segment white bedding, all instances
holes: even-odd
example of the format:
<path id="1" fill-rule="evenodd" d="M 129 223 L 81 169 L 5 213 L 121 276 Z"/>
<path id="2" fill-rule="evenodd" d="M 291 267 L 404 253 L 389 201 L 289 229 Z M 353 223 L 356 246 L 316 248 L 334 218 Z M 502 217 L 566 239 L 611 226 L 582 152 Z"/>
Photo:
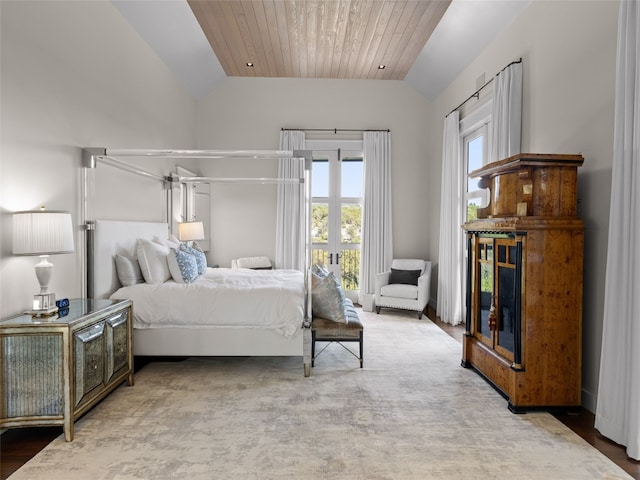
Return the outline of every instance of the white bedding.
<path id="1" fill-rule="evenodd" d="M 120 288 L 111 295 L 111 299 L 129 299 L 133 300 L 134 328 L 143 329 L 165 327 L 190 327 L 194 328 L 223 326 L 228 327 L 255 327 L 271 329 L 289 338 L 301 327 L 304 313 L 304 280 L 302 272 L 295 270 L 261 270 L 208 268 L 206 272 L 191 284 L 177 283 L 171 280 L 161 284 L 139 284 Z"/>

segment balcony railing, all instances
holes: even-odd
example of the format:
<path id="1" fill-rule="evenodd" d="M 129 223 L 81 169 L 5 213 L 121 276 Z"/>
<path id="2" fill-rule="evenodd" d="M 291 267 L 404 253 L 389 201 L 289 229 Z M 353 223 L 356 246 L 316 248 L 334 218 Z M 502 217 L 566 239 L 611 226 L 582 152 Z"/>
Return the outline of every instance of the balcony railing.
<path id="1" fill-rule="evenodd" d="M 340 252 L 339 262 L 341 273 L 341 285 L 344 290 L 353 290 L 355 291 L 359 289 L 360 249 L 345 249 Z M 321 264 L 327 266 L 329 265 L 329 252 L 324 249 L 312 249 L 312 264 Z"/>

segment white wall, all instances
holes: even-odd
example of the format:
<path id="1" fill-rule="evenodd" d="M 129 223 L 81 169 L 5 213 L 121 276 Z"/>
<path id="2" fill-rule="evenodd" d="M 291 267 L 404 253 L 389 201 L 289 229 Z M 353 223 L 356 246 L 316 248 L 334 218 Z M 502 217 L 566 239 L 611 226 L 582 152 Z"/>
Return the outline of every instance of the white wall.
<path id="1" fill-rule="evenodd" d="M 81 148 L 86 146 L 117 148 L 169 148 L 192 147 L 195 143 L 195 102 L 166 67 L 109 2 L 17 1 L 1 1 L 0 5 L 1 27 L 1 108 L 0 191 L 0 315 L 16 314 L 29 307 L 32 296 L 39 289 L 34 272 L 35 258 L 12 256 L 11 231 L 11 212 L 45 206 L 49 209 L 71 210 L 76 229 L 76 254 L 54 256 L 50 259 L 56 265 L 51 288 L 58 296 L 77 297 L 82 296 L 81 283 L 83 250 L 80 211 Z M 134 190 L 129 176 L 107 167 L 99 167 L 94 212 L 103 217 L 124 218 L 153 204 L 149 220 L 161 220 L 162 208 L 155 199 L 157 186 Z M 171 168 L 165 163 L 149 166 L 154 172 Z"/>
<path id="2" fill-rule="evenodd" d="M 428 243 L 430 225 L 438 221 L 427 204 L 427 188 L 430 172 L 428 135 L 431 103 L 402 81 L 367 81 L 349 80 L 229 78 L 198 105 L 198 147 L 229 149 L 278 149 L 280 128 L 390 129 L 392 138 L 392 174 L 394 229 L 394 252 L 396 256 L 426 258 L 431 249 Z M 225 266 L 236 256 L 264 254 L 273 258 L 275 250 L 275 187 L 228 186 L 220 187 L 214 185 L 212 213 L 212 248 L 209 259 Z M 277 176 L 277 163 L 259 166 L 255 164 L 250 169 L 261 176 Z M 238 160 L 242 166 L 236 172 L 245 177 L 247 160 Z M 219 175 L 232 175 L 233 165 L 227 164 Z M 223 167 L 201 166 L 199 170 L 221 172 Z M 233 195 L 232 188 L 238 188 L 237 195 Z"/>
<path id="3" fill-rule="evenodd" d="M 431 151 L 434 175 L 431 176 L 429 205 L 439 206 L 442 139 L 443 117 L 475 90 L 475 79 L 484 73 L 489 77 L 516 58 L 523 57 L 523 128 L 522 151 L 534 153 L 582 153 L 586 161 L 579 171 L 579 214 L 585 223 L 583 327 L 583 405 L 595 412 L 600 356 L 604 285 L 608 228 L 613 135 L 614 89 L 618 1 L 544 1 L 536 0 L 436 99 L 434 112 L 436 119 Z M 430 238 L 431 254 L 436 255 L 438 244 L 438 232 L 433 230 Z"/>

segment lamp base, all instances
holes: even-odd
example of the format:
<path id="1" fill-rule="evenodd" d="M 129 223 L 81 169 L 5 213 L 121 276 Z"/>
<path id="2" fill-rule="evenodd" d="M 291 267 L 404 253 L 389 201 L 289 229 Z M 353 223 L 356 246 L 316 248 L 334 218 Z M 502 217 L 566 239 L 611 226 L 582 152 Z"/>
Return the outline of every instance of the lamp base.
<path id="1" fill-rule="evenodd" d="M 48 317 L 54 315 L 59 311 L 58 307 L 54 306 L 54 307 L 48 309 L 38 310 L 29 310 L 25 312 L 25 314 L 29 314 L 33 317 Z"/>
<path id="2" fill-rule="evenodd" d="M 56 312 L 57 310 L 55 295 L 54 293 L 40 293 L 33 296 L 33 302 L 32 309 L 28 312 L 33 314 L 37 313 L 41 313 L 43 315 L 49 315 Z"/>

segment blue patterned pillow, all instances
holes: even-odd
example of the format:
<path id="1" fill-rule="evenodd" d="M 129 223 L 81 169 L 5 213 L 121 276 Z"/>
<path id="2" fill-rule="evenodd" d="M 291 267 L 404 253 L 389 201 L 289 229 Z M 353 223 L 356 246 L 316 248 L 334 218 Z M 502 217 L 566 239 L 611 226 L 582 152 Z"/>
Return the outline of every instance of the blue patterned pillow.
<path id="1" fill-rule="evenodd" d="M 205 273 L 207 266 L 207 262 L 206 257 L 203 251 L 198 248 L 191 247 L 184 243 L 180 244 L 180 250 L 194 256 L 197 264 L 198 274 L 201 274 Z"/>
<path id="2" fill-rule="evenodd" d="M 312 312 L 313 316 L 319 317 L 339 323 L 348 323 L 345 298 L 344 293 L 338 281 L 332 272 L 323 277 L 319 277 L 315 272 L 312 276 Z"/>
<path id="3" fill-rule="evenodd" d="M 197 262 L 195 256 L 179 249 L 171 248 L 171 253 L 168 255 L 167 260 L 172 279 L 178 283 L 191 283 L 199 276 Z"/>

